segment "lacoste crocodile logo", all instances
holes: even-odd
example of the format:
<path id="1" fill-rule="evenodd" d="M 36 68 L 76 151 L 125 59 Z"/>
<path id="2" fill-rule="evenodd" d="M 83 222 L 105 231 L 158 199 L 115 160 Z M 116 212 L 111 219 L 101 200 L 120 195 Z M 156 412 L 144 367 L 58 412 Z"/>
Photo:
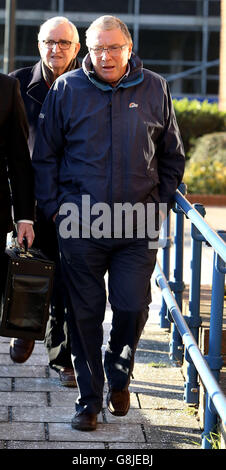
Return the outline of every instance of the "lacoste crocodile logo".
<path id="1" fill-rule="evenodd" d="M 138 104 L 134 102 L 132 102 L 129 104 L 129 108 L 137 108 L 138 106 Z"/>

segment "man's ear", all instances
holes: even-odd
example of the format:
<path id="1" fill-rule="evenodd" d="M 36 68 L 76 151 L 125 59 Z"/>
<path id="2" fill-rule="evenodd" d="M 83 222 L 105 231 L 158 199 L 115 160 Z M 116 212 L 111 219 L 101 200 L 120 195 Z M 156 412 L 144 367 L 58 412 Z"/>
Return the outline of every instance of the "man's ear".
<path id="1" fill-rule="evenodd" d="M 128 55 L 128 59 L 130 59 L 132 53 L 133 43 L 132 41 L 129 45 Z"/>
<path id="2" fill-rule="evenodd" d="M 76 43 L 75 45 L 74 58 L 76 57 L 81 47 L 81 44 L 80 43 Z"/>

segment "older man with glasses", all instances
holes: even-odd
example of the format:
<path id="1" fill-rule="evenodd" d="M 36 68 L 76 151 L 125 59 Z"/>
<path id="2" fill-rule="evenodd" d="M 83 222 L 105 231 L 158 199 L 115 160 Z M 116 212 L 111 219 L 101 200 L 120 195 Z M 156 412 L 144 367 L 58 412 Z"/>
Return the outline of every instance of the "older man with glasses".
<path id="1" fill-rule="evenodd" d="M 74 70 L 80 66 L 76 57 L 80 49 L 79 37 L 77 29 L 66 17 L 53 17 L 41 25 L 38 35 L 38 44 L 41 60 L 33 66 L 28 67 L 17 70 L 10 74 L 19 80 L 23 100 L 25 105 L 29 126 L 29 149 L 32 156 L 37 127 L 38 117 L 45 98 L 55 79 L 67 71 Z M 61 382 L 64 386 L 72 386 L 76 385 L 73 368 L 71 361 L 71 352 L 70 343 L 65 315 L 64 293 L 62 289 L 62 281 L 58 245 L 54 223 L 47 221 L 37 206 L 35 228 L 35 241 L 33 246 L 41 249 L 48 257 L 56 262 L 56 269 L 55 282 L 52 299 L 50 316 L 46 333 L 45 342 L 49 358 L 49 365 L 59 373 Z M 28 359 L 34 347 L 34 341 L 12 338 L 10 345 L 10 356 L 14 362 L 22 363 Z"/>
<path id="2" fill-rule="evenodd" d="M 103 16 L 94 21 L 85 34 L 89 51 L 83 61 L 82 68 L 58 78 L 50 91 L 41 111 L 33 159 L 37 200 L 47 217 L 54 218 L 58 232 L 62 266 L 66 283 L 69 309 L 69 326 L 72 344 L 72 355 L 79 393 L 76 403 L 76 413 L 72 419 L 72 427 L 79 430 L 95 430 L 97 425 L 97 414 L 101 411 L 103 399 L 104 368 L 108 382 L 107 405 L 109 412 L 116 416 L 125 416 L 130 406 L 129 384 L 133 368 L 134 356 L 141 333 L 147 319 L 151 299 L 150 280 L 156 261 L 158 231 L 158 216 L 154 222 L 153 236 L 145 230 L 149 223 L 147 212 L 150 206 L 158 214 L 160 203 L 170 206 L 172 197 L 182 178 L 185 164 L 183 148 L 167 83 L 163 77 L 143 68 L 141 61 L 132 51 L 132 39 L 127 27 L 120 19 L 110 16 Z M 106 349 L 103 369 L 102 360 L 103 325 L 106 303 L 105 275 L 108 271 L 108 293 L 113 315 L 110 336 Z M 134 211 L 133 230 L 128 237 L 126 218 L 117 218 L 117 210 L 122 206 L 141 208 L 143 227 L 139 225 Z"/>

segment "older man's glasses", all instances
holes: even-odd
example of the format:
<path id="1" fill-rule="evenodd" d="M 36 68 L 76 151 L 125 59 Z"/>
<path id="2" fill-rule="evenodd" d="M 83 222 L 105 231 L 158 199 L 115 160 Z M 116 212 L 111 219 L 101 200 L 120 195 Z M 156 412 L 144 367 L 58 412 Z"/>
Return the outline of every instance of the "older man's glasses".
<path id="1" fill-rule="evenodd" d="M 101 57 L 102 56 L 104 52 L 109 52 L 107 53 L 114 57 L 115 57 L 120 55 L 124 47 L 128 47 L 128 45 L 126 44 L 118 46 L 119 45 L 113 45 L 105 48 L 103 47 L 97 47 L 89 48 L 92 53 L 97 57 Z"/>
<path id="2" fill-rule="evenodd" d="M 45 48 L 49 49 L 53 49 L 57 44 L 61 50 L 67 50 L 71 47 L 72 41 L 64 40 L 55 41 L 53 40 L 42 40 L 42 42 Z"/>

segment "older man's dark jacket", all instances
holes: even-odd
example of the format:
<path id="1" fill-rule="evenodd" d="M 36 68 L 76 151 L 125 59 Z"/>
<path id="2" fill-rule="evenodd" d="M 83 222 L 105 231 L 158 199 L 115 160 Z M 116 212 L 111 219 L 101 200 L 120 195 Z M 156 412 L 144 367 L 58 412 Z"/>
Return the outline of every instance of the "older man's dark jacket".
<path id="1" fill-rule="evenodd" d="M 15 71 L 10 74 L 12 76 L 18 79 L 20 83 L 21 90 L 21 94 L 24 102 L 28 120 L 29 124 L 29 138 L 28 143 L 29 145 L 30 155 L 32 155 L 33 151 L 37 128 L 38 118 L 43 103 L 48 92 L 50 88 L 43 77 L 42 70 L 42 62 L 41 60 L 33 66 L 22 68 Z M 76 68 L 81 66 L 76 60 Z"/>
<path id="2" fill-rule="evenodd" d="M 19 83 L 16 79 L 0 73 L 0 233 L 5 234 L 12 229 L 11 207 L 13 202 L 14 216 L 15 221 L 22 219 L 33 220 L 34 216 L 33 175 L 29 152 L 27 144 L 28 128 L 23 102 L 21 98 Z"/>
<path id="3" fill-rule="evenodd" d="M 9 75 L 18 79 L 20 83 L 21 94 L 23 99 L 26 111 L 29 124 L 29 141 L 28 139 L 30 154 L 32 155 L 33 148 L 36 134 L 36 130 L 37 126 L 38 118 L 42 105 L 46 96 L 48 92 L 49 88 L 43 77 L 41 67 L 41 60 L 33 66 L 22 68 L 15 71 Z"/>

